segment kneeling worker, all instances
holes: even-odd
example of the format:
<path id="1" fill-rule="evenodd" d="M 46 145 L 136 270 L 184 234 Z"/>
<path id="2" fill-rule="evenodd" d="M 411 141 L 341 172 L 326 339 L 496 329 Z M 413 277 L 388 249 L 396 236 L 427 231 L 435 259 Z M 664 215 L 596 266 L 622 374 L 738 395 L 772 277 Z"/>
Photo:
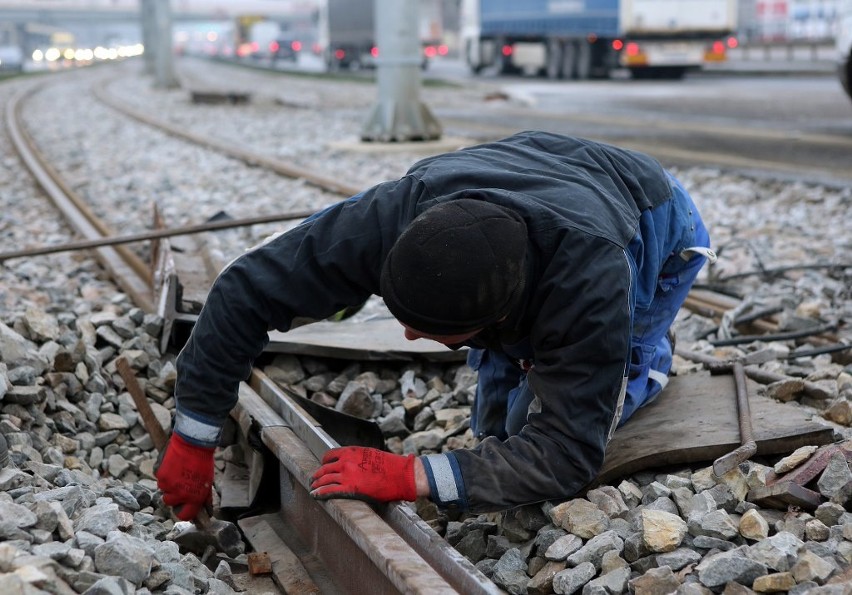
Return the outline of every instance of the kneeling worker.
<path id="1" fill-rule="evenodd" d="M 192 519 L 209 498 L 213 475 L 213 452 L 226 419 L 237 400 L 237 390 L 266 344 L 269 329 L 287 331 L 296 317 L 321 319 L 380 294 L 409 339 L 429 338 L 453 348 L 470 346 L 468 362 L 480 375 L 470 423 L 481 442 L 474 448 L 421 456 L 403 456 L 357 446 L 329 450 L 313 479 L 312 494 L 320 499 L 342 497 L 384 502 L 428 496 L 440 506 L 482 512 L 571 497 L 598 474 L 607 443 L 616 428 L 663 389 L 672 364 L 672 346 L 667 333 L 702 265 L 710 257 L 709 237 L 693 201 L 679 182 L 648 155 L 581 139 L 540 132 L 523 132 L 502 140 L 428 158 L 416 163 L 403 178 L 383 183 L 328 208 L 237 258 L 218 277 L 188 341 L 177 360 L 175 428 L 156 476 L 165 501 L 181 519 Z"/>

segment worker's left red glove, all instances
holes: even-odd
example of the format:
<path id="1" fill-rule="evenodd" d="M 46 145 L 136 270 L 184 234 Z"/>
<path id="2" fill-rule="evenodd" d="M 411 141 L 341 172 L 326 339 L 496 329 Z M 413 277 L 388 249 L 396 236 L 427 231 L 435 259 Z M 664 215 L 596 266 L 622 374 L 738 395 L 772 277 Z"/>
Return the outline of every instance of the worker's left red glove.
<path id="1" fill-rule="evenodd" d="M 402 456 L 371 448 L 353 446 L 331 449 L 324 455 L 321 466 L 313 475 L 311 487 L 313 497 L 322 500 L 333 498 L 347 498 L 364 500 L 370 502 L 385 502 L 399 500 L 414 501 L 416 497 L 416 489 L 414 465 L 415 455 Z"/>
<path id="2" fill-rule="evenodd" d="M 214 476 L 214 448 L 202 447 L 189 443 L 176 433 L 172 433 L 155 473 L 158 485 L 163 495 L 163 502 L 174 509 L 175 514 L 180 520 L 189 521 L 195 518 L 212 497 L 212 488 Z"/>

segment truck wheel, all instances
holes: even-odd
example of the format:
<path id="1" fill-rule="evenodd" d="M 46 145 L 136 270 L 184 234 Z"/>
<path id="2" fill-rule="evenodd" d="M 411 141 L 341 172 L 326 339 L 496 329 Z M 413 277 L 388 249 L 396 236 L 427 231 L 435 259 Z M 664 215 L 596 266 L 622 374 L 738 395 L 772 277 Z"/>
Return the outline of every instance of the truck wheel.
<path id="1" fill-rule="evenodd" d="M 685 67 L 667 67 L 661 69 L 660 78 L 670 80 L 680 80 L 684 78 L 686 74 L 687 70 Z"/>
<path id="2" fill-rule="evenodd" d="M 511 57 L 503 56 L 501 55 L 499 63 L 499 70 L 501 75 L 516 75 L 519 73 L 519 69 L 515 66 L 512 63 Z"/>
<path id="3" fill-rule="evenodd" d="M 465 43 L 465 56 L 466 64 L 474 75 L 479 75 L 484 68 L 483 62 L 481 58 L 481 52 L 475 50 L 479 49 L 474 47 L 472 40 L 468 39 Z"/>
<path id="4" fill-rule="evenodd" d="M 658 74 L 654 68 L 646 67 L 633 67 L 629 69 L 632 79 L 637 80 L 650 80 L 658 77 Z"/>
<path id="5" fill-rule="evenodd" d="M 562 65 L 562 44 L 556 40 L 549 40 L 547 47 L 547 55 L 545 73 L 547 78 L 553 80 L 559 79 L 563 77 Z"/>

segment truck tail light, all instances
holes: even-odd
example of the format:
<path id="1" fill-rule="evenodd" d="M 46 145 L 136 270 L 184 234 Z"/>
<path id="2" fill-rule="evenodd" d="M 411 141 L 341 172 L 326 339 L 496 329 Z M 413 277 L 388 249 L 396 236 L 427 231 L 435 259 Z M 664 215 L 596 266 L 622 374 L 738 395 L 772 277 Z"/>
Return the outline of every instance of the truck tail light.
<path id="1" fill-rule="evenodd" d="M 627 42 L 624 46 L 622 57 L 622 63 L 626 66 L 640 66 L 647 65 L 648 61 L 648 57 L 643 51 L 639 44 L 635 42 Z"/>
<path id="2" fill-rule="evenodd" d="M 704 57 L 705 61 L 714 62 L 726 61 L 726 43 L 720 40 L 718 40 L 713 42 L 705 52 Z"/>

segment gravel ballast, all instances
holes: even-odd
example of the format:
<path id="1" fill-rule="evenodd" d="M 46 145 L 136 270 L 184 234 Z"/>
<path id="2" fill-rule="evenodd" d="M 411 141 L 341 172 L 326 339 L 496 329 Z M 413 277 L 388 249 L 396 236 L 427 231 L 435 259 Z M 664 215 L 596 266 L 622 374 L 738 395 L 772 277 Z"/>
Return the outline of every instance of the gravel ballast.
<path id="1" fill-rule="evenodd" d="M 153 475 L 156 453 L 114 363 L 117 356 L 127 358 L 165 426 L 173 414 L 174 355 L 159 353 L 160 320 L 132 305 L 86 252 L 11 260 L 0 264 L 0 431 L 8 443 L 10 463 L 0 471 L 0 593 L 231 593 L 241 588 L 235 563 L 180 551 L 173 539 L 177 527 L 160 501 Z M 420 514 L 496 583 L 509 593 L 852 593 L 852 471 L 841 452 L 807 486 L 822 496 L 816 510 L 762 508 L 745 499 L 749 489 L 765 484 L 768 475 L 793 471 L 817 457 L 814 447 L 784 457 L 758 458 L 717 479 L 708 465 L 642 472 L 565 502 L 552 502 L 493 515 L 450 516 L 425 502 L 417 503 Z M 125 233 L 147 229 L 155 200 L 171 225 L 199 223 L 223 211 L 234 217 L 321 208 L 341 197 L 200 148 L 136 122 L 95 100 L 89 89 L 99 79 L 110 94 L 152 114 L 362 187 L 400 176 L 422 153 L 350 150 L 375 95 L 372 85 L 347 82 L 342 92 L 317 79 L 272 77 L 259 72 L 181 61 L 186 77 L 252 89 L 249 105 L 193 106 L 185 90 L 156 90 L 135 63 L 77 71 L 52 80 L 23 107 L 31 134 L 55 166 L 115 229 Z M 795 358 L 809 346 L 785 340 L 716 347 L 712 341 L 738 336 L 734 318 L 771 309 L 780 333 L 836 324 L 835 338 L 852 343 L 848 322 L 852 317 L 852 189 L 780 181 L 706 168 L 672 169 L 693 196 L 709 228 L 720 262 L 704 270 L 698 282 L 738 293 L 741 306 L 719 325 L 698 314 L 682 311 L 676 324 L 678 346 L 722 358 L 737 358 L 791 379 L 760 388 L 762 392 L 832 427 L 839 443 L 852 439 L 852 355 L 849 351 Z M 277 356 L 267 370 L 273 378 L 326 405 L 378 422 L 395 453 L 426 453 L 473 445 L 468 419 L 477 377 L 466 365 L 421 362 L 385 364 Z M 30 178 L 8 141 L 0 145 L 0 251 L 71 240 L 72 236 Z M 423 98 L 434 110 L 499 109 L 488 97 L 499 90 L 483 83 L 464 90 L 448 87 L 424 89 Z M 282 226 L 267 225 L 204 236 L 207 244 L 228 260 Z M 0 102 L 4 106 L 25 81 L 0 83 Z M 699 371 L 700 365 L 676 358 L 678 375 Z M 217 464 L 235 458 L 229 449 L 222 449 Z"/>

